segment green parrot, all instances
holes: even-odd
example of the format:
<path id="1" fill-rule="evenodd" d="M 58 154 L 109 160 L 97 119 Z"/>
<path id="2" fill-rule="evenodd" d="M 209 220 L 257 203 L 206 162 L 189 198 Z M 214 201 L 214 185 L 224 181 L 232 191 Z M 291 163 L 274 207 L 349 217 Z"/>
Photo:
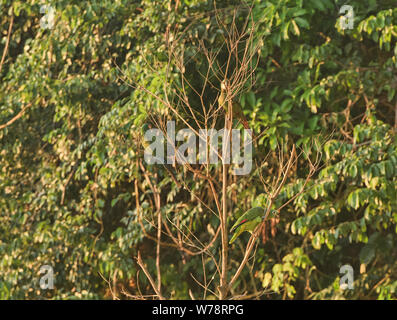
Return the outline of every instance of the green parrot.
<path id="1" fill-rule="evenodd" d="M 229 242 L 229 244 L 233 243 L 239 235 L 245 231 L 252 233 L 255 229 L 262 221 L 265 217 L 266 212 L 264 208 L 260 207 L 254 207 L 245 212 L 236 222 L 230 230 L 232 233 L 235 229 L 235 232 Z M 273 218 L 277 216 L 277 210 L 273 210 L 269 213 L 268 218 Z"/>
<path id="2" fill-rule="evenodd" d="M 142 145 L 144 148 L 145 149 L 149 147 L 151 143 L 151 142 L 145 140 L 144 136 L 146 132 L 146 131 L 150 129 L 150 126 L 146 123 L 144 123 L 141 129 L 142 137 Z"/>
<path id="3" fill-rule="evenodd" d="M 238 119 L 243 125 L 245 129 L 250 129 L 249 125 L 246 119 L 241 106 L 239 103 L 233 101 L 232 104 L 232 110 L 233 118 Z M 218 98 L 218 104 L 224 108 L 225 112 L 227 112 L 227 108 L 226 93 L 226 85 L 225 80 L 221 82 L 221 90 L 220 94 Z"/>

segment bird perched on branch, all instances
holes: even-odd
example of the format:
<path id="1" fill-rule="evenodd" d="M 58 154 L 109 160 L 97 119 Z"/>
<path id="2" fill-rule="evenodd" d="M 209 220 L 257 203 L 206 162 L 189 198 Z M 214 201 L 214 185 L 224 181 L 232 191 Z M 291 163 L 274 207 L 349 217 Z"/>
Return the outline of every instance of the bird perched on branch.
<path id="1" fill-rule="evenodd" d="M 245 212 L 236 222 L 230 230 L 231 232 L 235 231 L 229 243 L 230 244 L 234 242 L 239 235 L 245 231 L 252 233 L 258 225 L 262 222 L 265 217 L 266 211 L 263 207 L 254 207 Z M 278 213 L 276 210 L 271 210 L 267 218 L 267 219 L 276 217 Z"/>
<path id="2" fill-rule="evenodd" d="M 150 127 L 147 123 L 144 123 L 142 126 L 141 130 L 142 140 L 141 138 L 143 148 L 145 149 L 149 147 L 151 143 L 151 142 L 145 140 L 145 136 L 144 138 L 146 131 L 147 131 L 151 128 Z"/>
<path id="3" fill-rule="evenodd" d="M 243 125 L 245 129 L 250 129 L 249 125 L 246 119 L 241 106 L 238 102 L 232 101 L 232 112 L 233 118 L 238 119 Z M 221 105 L 227 114 L 229 103 L 228 105 L 228 101 L 226 101 L 226 82 L 224 79 L 221 83 L 221 91 L 218 100 L 219 107 Z"/>

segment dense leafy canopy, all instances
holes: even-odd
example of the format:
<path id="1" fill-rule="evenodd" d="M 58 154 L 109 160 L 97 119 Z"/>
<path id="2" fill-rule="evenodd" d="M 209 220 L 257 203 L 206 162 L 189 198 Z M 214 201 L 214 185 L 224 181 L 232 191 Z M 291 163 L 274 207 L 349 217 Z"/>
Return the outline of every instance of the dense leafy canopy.
<path id="1" fill-rule="evenodd" d="M 202 85 L 199 75 L 205 72 L 205 57 L 199 47 L 202 40 L 210 50 L 219 50 L 218 60 L 224 62 L 226 57 L 221 28 L 214 14 L 214 1 L 196 0 L 167 1 L 147 0 L 89 1 L 60 0 L 47 2 L 55 11 L 54 25 L 46 30 L 39 25 L 43 15 L 39 1 L 0 0 L 0 55 L 5 54 L 0 69 L 0 299 L 81 298 L 110 298 L 112 292 L 122 299 L 132 295 L 153 295 L 153 289 L 136 259 L 139 250 L 149 273 L 156 277 L 156 220 L 159 213 L 171 232 L 183 227 L 201 243 L 207 244 L 219 226 L 216 204 L 207 181 L 179 167 L 144 164 L 140 133 L 143 124 L 151 118 L 171 117 L 170 113 L 147 91 L 138 89 L 135 84 L 164 97 L 164 81 L 171 81 L 174 86 L 180 85 L 180 75 L 173 69 L 169 75 L 166 36 L 171 28 L 181 40 L 186 77 L 196 88 Z M 348 3 L 354 8 L 354 28 L 342 30 L 339 11 L 345 1 L 317 0 L 272 0 L 253 2 L 252 10 L 255 22 L 255 41 L 261 41 L 255 85 L 239 97 L 249 123 L 259 137 L 255 145 L 255 163 L 267 162 L 260 172 L 256 166 L 249 175 L 232 178 L 228 187 L 229 227 L 247 209 L 264 203 L 263 179 L 268 183 L 278 168 L 277 146 L 284 146 L 284 153 L 294 144 L 305 153 L 294 165 L 274 205 L 275 209 L 282 207 L 278 218 L 269 223 L 251 259 L 231 289 L 231 295 L 262 293 L 261 298 L 338 299 L 396 299 L 397 283 L 397 142 L 397 10 L 395 1 L 353 0 Z M 160 261 L 162 293 L 167 298 L 215 298 L 219 276 L 211 282 L 221 250 L 220 235 L 211 245 L 211 256 L 181 251 L 165 233 L 162 240 Z M 237 270 L 250 234 L 244 234 L 229 248 L 230 276 Z M 55 274 L 55 289 L 41 291 L 39 269 L 44 265 L 53 266 Z M 354 290 L 340 289 L 340 266 L 350 264 L 354 270 Z M 217 0 L 216 9 L 225 11 L 225 25 L 241 1 Z M 319 169 L 305 186 L 305 178 L 310 170 L 307 160 L 321 156 Z M 213 166 L 211 174 L 215 181 L 222 181 L 221 166 Z M 208 105 L 216 101 L 216 90 L 206 95 Z M 180 111 L 189 122 L 192 116 L 181 107 Z M 209 283 L 206 294 L 198 282 Z M 283 207 L 296 194 L 296 199 Z"/>

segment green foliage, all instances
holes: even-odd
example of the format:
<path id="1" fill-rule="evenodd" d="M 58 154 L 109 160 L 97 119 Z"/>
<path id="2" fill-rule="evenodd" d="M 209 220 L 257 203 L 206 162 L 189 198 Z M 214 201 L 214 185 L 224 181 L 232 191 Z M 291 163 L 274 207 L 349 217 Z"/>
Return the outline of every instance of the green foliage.
<path id="1" fill-rule="evenodd" d="M 206 63 L 198 39 L 219 53 L 219 61 L 224 62 L 223 32 L 213 15 L 213 1 L 196 0 L 182 1 L 177 9 L 169 9 L 166 1 L 148 0 L 90 1 L 47 1 L 55 10 L 55 23 L 52 29 L 40 28 L 40 4 L 36 1 L 0 0 L 0 58 L 7 43 L 6 31 L 13 15 L 13 25 L 6 57 L 0 71 L 0 289 L 0 299 L 110 299 L 107 280 L 114 278 L 132 294 L 153 294 L 149 283 L 134 258 L 140 250 L 150 273 L 156 273 L 156 229 L 152 222 L 160 214 L 174 232 L 178 227 L 194 234 L 201 243 L 206 243 L 218 228 L 217 210 L 207 182 L 170 166 L 145 166 L 147 177 L 139 165 L 143 157 L 141 127 L 153 118 L 169 116 L 169 112 L 152 96 L 130 85 L 134 82 L 163 97 L 165 78 L 175 86 L 180 85 L 180 75 L 174 70 L 168 70 L 165 37 L 168 26 L 180 25 L 176 35 L 182 37 L 186 78 L 196 87 L 202 85 L 197 75 L 205 72 Z M 274 227 L 278 233 L 258 245 L 252 270 L 245 267 L 232 292 L 253 292 L 262 287 L 267 299 L 295 298 L 324 299 L 395 299 L 397 286 L 397 236 L 397 150 L 395 117 L 397 96 L 397 11 L 394 1 L 349 1 L 355 12 L 354 29 L 340 29 L 338 11 L 345 1 L 317 0 L 254 1 L 255 35 L 262 42 L 255 86 L 241 96 L 241 104 L 252 128 L 261 135 L 255 147 L 255 163 L 267 162 L 263 176 L 270 182 L 279 164 L 274 152 L 281 146 L 297 145 L 305 151 L 275 202 L 275 210 L 297 194 L 295 199 L 281 210 L 280 219 Z M 201 281 L 215 274 L 221 246 L 219 238 L 211 249 L 213 256 L 191 255 L 173 246 L 162 246 L 161 265 L 164 296 L 188 300 L 190 289 L 195 297 L 202 297 L 202 289 L 192 277 Z M 249 175 L 240 177 L 228 189 L 232 209 L 229 216 L 234 217 L 255 205 L 266 206 L 258 167 Z M 339 269 L 345 263 L 354 267 L 354 290 L 343 290 L 339 286 Z M 55 290 L 41 290 L 38 282 L 42 265 L 54 266 Z M 230 250 L 230 274 L 234 274 L 244 254 L 239 248 L 249 234 L 240 236 Z M 305 186 L 305 178 L 310 168 L 305 160 L 314 158 L 321 151 L 321 168 Z M 241 2 L 217 0 L 217 8 L 230 9 Z M 157 209 L 150 184 L 157 185 L 161 206 Z M 222 179 L 215 166 L 210 173 L 217 181 Z M 214 104 L 216 92 L 205 97 Z M 191 116 L 180 106 L 180 112 L 189 120 Z M 175 182 L 184 181 L 192 193 Z M 205 205 L 191 194 L 204 196 Z M 162 242 L 172 243 L 169 237 L 163 236 Z M 209 289 L 216 291 L 215 280 Z"/>

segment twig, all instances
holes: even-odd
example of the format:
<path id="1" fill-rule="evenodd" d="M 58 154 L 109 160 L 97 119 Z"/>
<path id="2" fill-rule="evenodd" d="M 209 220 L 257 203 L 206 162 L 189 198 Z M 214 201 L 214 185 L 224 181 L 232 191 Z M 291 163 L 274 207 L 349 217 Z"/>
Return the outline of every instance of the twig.
<path id="1" fill-rule="evenodd" d="M 257 238 L 258 238 L 263 221 L 256 229 L 251 236 L 249 241 L 247 247 L 244 257 L 239 267 L 229 283 L 229 289 L 240 275 L 248 260 Z M 270 212 L 272 203 L 277 196 L 280 191 L 286 180 L 287 175 L 292 165 L 294 157 L 296 152 L 294 144 L 290 156 L 290 158 L 287 164 L 287 167 L 284 173 L 284 177 L 275 192 L 270 199 L 270 203 L 267 208 L 267 212 L 266 212 L 264 221 L 265 221 Z"/>
<path id="2" fill-rule="evenodd" d="M 0 75 L 1 73 L 2 69 L 8 49 L 11 35 L 11 33 L 13 25 L 14 17 L 13 10 L 10 11 L 12 11 L 11 15 L 9 28 L 8 30 L 6 43 L 3 52 L 2 57 L 0 63 Z"/>
<path id="3" fill-rule="evenodd" d="M 21 118 L 27 108 L 28 109 L 32 104 L 30 103 L 22 109 L 17 115 L 4 124 L 2 125 L 0 125 L 0 130 L 5 128 L 13 123 L 20 118 Z"/>
<path id="4" fill-rule="evenodd" d="M 149 281 L 152 287 L 156 293 L 160 300 L 165 300 L 154 281 L 147 269 L 142 260 L 141 256 L 140 251 L 138 251 L 137 262 L 145 274 Z"/>

